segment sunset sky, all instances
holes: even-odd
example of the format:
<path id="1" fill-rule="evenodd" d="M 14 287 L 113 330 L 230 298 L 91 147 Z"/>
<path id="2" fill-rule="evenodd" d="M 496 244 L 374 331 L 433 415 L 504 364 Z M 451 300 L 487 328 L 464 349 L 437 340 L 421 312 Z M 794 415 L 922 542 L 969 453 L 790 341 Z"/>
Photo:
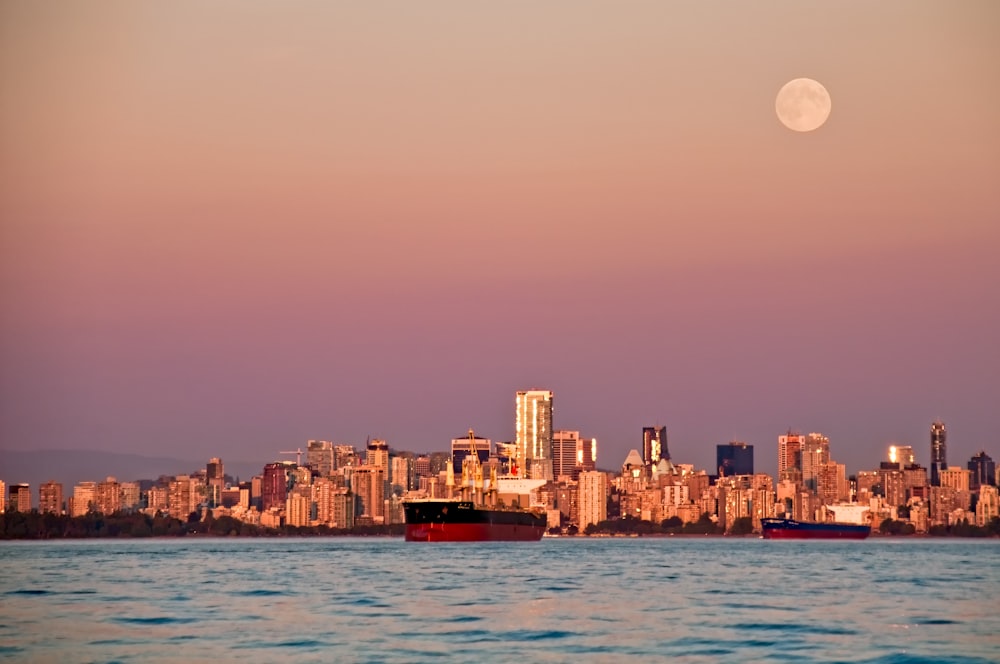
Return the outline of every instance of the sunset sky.
<path id="1" fill-rule="evenodd" d="M 939 417 L 948 425 L 948 462 L 962 466 L 979 449 L 1000 457 L 1000 2 L 456 2 L 3 2 L 0 6 L 0 449 L 111 449 L 155 456 L 269 461 L 313 438 L 362 445 L 370 434 L 401 450 L 440 451 L 469 428 L 497 441 L 514 439 L 514 391 L 536 387 L 555 391 L 554 425 L 599 438 L 599 467 L 618 468 L 647 425 L 667 425 L 673 460 L 711 469 L 717 444 L 739 439 L 755 445 L 757 469 L 775 473 L 777 436 L 790 429 L 829 435 L 833 458 L 853 472 L 876 466 L 891 443 L 914 445 L 919 463 L 929 464 L 929 423 Z M 798 76 L 819 80 L 831 94 L 833 111 L 822 128 L 802 134 L 785 128 L 775 116 L 775 94 Z"/>

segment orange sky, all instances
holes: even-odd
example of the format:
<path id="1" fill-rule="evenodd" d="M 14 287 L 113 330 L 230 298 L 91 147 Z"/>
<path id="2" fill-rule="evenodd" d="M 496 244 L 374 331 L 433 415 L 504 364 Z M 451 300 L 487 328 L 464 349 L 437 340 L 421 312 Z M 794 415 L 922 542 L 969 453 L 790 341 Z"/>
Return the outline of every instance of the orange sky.
<path id="1" fill-rule="evenodd" d="M 968 448 L 993 445 L 997 326 L 995 249 L 1000 245 L 1000 7 L 994 2 L 795 2 L 735 6 L 687 2 L 419 3 L 219 2 L 3 3 L 0 7 L 0 349 L 0 446 L 44 447 L 78 437 L 80 446 L 120 448 L 140 430 L 163 431 L 150 444 L 209 440 L 230 446 L 263 430 L 253 455 L 310 437 L 357 439 L 380 432 L 400 447 L 434 449 L 478 421 L 495 440 L 512 437 L 509 395 L 531 382 L 562 393 L 559 427 L 589 429 L 623 457 L 641 426 L 666 422 L 695 454 L 732 436 L 755 440 L 769 464 L 773 439 L 787 427 L 827 428 L 878 447 L 898 436 L 921 448 L 930 418 L 948 415 L 969 427 Z M 694 400 L 688 388 L 717 374 L 759 393 L 767 365 L 745 363 L 756 351 L 790 372 L 845 373 L 843 383 L 786 413 L 771 400 L 746 404 L 744 389 Z M 900 390 L 909 395 L 884 422 L 877 411 L 853 412 L 852 392 L 879 365 L 904 374 L 930 354 L 953 382 L 928 395 L 888 380 L 863 402 Z M 784 82 L 804 75 L 821 81 L 833 98 L 828 124 L 806 135 L 786 130 L 774 116 L 774 96 Z M 489 391 L 469 394 L 454 422 L 425 387 L 428 367 L 479 365 Z M 254 422 L 259 405 L 281 397 L 233 376 L 273 377 L 296 405 L 284 421 Z M 792 353 L 797 337 L 778 341 L 768 332 L 778 318 L 827 321 L 815 343 Z M 604 390 L 645 394 L 632 412 L 595 418 L 588 402 Z M 203 410 L 202 399 L 176 396 L 201 383 L 246 408 Z M 953 323 L 913 332 L 929 302 L 946 308 Z M 384 404 L 366 411 L 364 397 L 384 390 L 385 362 L 400 368 Z M 478 333 L 451 338 L 450 326 L 475 314 Z M 380 346 L 348 326 L 391 328 Z M 879 320 L 874 337 L 857 330 L 857 311 Z M 714 340 L 697 321 L 743 329 Z M 839 343 L 852 364 L 824 362 Z M 622 338 L 631 340 L 624 356 L 607 354 Z M 154 407 L 167 394 L 181 401 L 170 409 Z M 856 447 L 857 464 L 877 454 Z M 649 377 L 674 376 L 670 387 Z"/>

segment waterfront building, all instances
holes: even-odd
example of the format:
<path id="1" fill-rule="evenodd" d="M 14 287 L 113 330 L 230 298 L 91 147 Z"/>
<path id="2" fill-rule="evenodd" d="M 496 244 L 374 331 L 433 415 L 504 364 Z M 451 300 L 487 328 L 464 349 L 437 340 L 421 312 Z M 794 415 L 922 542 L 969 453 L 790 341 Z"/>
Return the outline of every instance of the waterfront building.
<path id="1" fill-rule="evenodd" d="M 307 465 L 321 477 L 328 477 L 333 474 L 336 467 L 335 461 L 334 446 L 332 441 L 314 440 L 309 440 L 307 443 L 306 457 Z"/>
<path id="2" fill-rule="evenodd" d="M 830 443 L 827 437 L 818 433 L 810 433 L 804 439 L 801 450 L 801 466 L 803 487 L 815 493 L 818 488 L 818 476 L 820 467 L 830 461 Z"/>
<path id="3" fill-rule="evenodd" d="M 138 482 L 120 482 L 120 489 L 121 495 L 120 506 L 122 510 L 130 511 L 139 507 L 141 498 L 140 486 Z"/>
<path id="4" fill-rule="evenodd" d="M 516 444 L 516 455 L 515 464 L 520 474 L 530 471 L 527 476 L 534 477 L 529 473 L 538 471 L 531 471 L 529 462 L 535 460 L 551 460 L 552 435 L 553 431 L 553 392 L 545 390 L 517 391 L 515 400 L 516 410 L 515 424 Z M 544 475 L 544 464 L 533 464 L 536 469 L 543 468 L 542 472 Z"/>
<path id="5" fill-rule="evenodd" d="M 800 433 L 789 430 L 786 434 L 778 437 L 778 468 L 779 478 L 786 470 L 793 469 L 797 469 L 801 470 L 801 451 L 804 438 Z"/>
<path id="6" fill-rule="evenodd" d="M 753 445 L 738 441 L 733 441 L 723 445 L 717 445 L 716 466 L 719 478 L 736 475 L 753 475 Z"/>
<path id="7" fill-rule="evenodd" d="M 856 502 L 867 504 L 876 494 L 881 495 L 881 489 L 879 473 L 874 471 L 861 471 L 856 474 Z"/>
<path id="8" fill-rule="evenodd" d="M 848 501 L 850 497 L 849 486 L 846 473 L 846 465 L 830 461 L 819 466 L 817 477 L 817 492 L 823 503 L 827 505 Z"/>
<path id="9" fill-rule="evenodd" d="M 97 484 L 95 500 L 95 512 L 102 514 L 109 515 L 120 511 L 121 507 L 121 494 L 120 485 L 114 477 L 107 477 L 106 480 Z"/>
<path id="10" fill-rule="evenodd" d="M 992 519 L 1000 517 L 1000 498 L 998 498 L 998 487 L 987 484 L 980 485 L 978 500 L 976 506 L 976 525 L 982 527 L 989 525 Z"/>
<path id="11" fill-rule="evenodd" d="M 903 480 L 907 501 L 916 498 L 927 501 L 928 496 L 928 481 L 926 469 L 916 463 L 902 468 Z"/>
<path id="12" fill-rule="evenodd" d="M 598 451 L 598 443 L 596 438 L 580 438 L 576 452 L 577 478 L 580 472 L 596 470 L 596 463 Z"/>
<path id="13" fill-rule="evenodd" d="M 578 484 L 579 497 L 578 502 L 580 532 L 584 532 L 588 525 L 599 523 L 607 519 L 608 480 L 606 474 L 600 471 L 585 471 L 580 473 Z"/>
<path id="14" fill-rule="evenodd" d="M 150 488 L 147 493 L 147 513 L 154 515 L 157 513 L 165 514 L 169 514 L 169 494 L 170 496 L 169 486 L 156 485 Z"/>
<path id="15" fill-rule="evenodd" d="M 403 494 L 412 489 L 415 483 L 415 461 L 412 457 L 396 456 L 392 456 L 390 462 L 391 493 L 396 494 Z"/>
<path id="16" fill-rule="evenodd" d="M 557 430 L 553 433 L 552 442 L 552 452 L 553 474 L 555 479 L 564 478 L 576 480 L 579 475 L 579 468 L 577 462 L 578 451 L 581 447 L 581 439 L 578 431 Z"/>
<path id="17" fill-rule="evenodd" d="M 297 466 L 291 461 L 276 461 L 264 466 L 260 489 L 261 503 L 261 511 L 265 512 L 275 508 L 283 508 L 287 499 L 289 487 L 291 483 L 290 477 L 291 471 Z"/>
<path id="18" fill-rule="evenodd" d="M 186 522 L 191 514 L 197 511 L 201 502 L 198 490 L 199 482 L 194 478 L 187 475 L 177 475 L 168 485 L 168 510 L 171 517 Z"/>
<path id="19" fill-rule="evenodd" d="M 290 526 L 302 527 L 311 525 L 312 501 L 312 486 L 308 485 L 300 485 L 293 488 L 286 498 L 285 513 L 286 516 L 285 523 Z"/>
<path id="20" fill-rule="evenodd" d="M 84 481 L 75 485 L 74 488 L 71 507 L 69 511 L 70 516 L 75 517 L 82 516 L 97 510 L 97 483 L 92 481 Z"/>
<path id="21" fill-rule="evenodd" d="M 7 498 L 6 483 L 2 480 L 0 480 L 0 513 L 6 512 L 6 504 Z"/>
<path id="22" fill-rule="evenodd" d="M 385 512 L 385 468 L 365 464 L 354 468 L 351 477 L 351 488 L 357 502 L 355 516 L 364 519 L 370 519 L 370 523 L 384 524 Z"/>
<path id="23" fill-rule="evenodd" d="M 947 468 L 946 453 L 946 443 L 947 435 L 944 423 L 940 421 L 936 421 L 932 423 L 930 430 L 930 457 L 931 461 L 930 466 L 930 482 L 931 486 L 941 486 L 940 473 Z"/>
<path id="24" fill-rule="evenodd" d="M 658 463 L 661 458 L 669 460 L 670 456 L 668 448 L 667 434 L 665 426 L 643 427 L 642 459 L 646 465 L 654 465 Z"/>
<path id="25" fill-rule="evenodd" d="M 972 456 L 968 462 L 967 467 L 970 472 L 970 490 L 978 490 L 980 486 L 987 485 L 991 485 L 996 486 L 996 465 L 993 459 L 984 451 L 980 452 Z"/>
<path id="26" fill-rule="evenodd" d="M 30 512 L 32 508 L 32 501 L 30 489 L 30 485 L 25 483 L 19 483 L 10 485 L 9 492 L 8 511 Z"/>
<path id="27" fill-rule="evenodd" d="M 206 468 L 206 500 L 207 504 L 211 509 L 221 504 L 221 496 L 222 492 L 225 487 L 225 479 L 224 464 L 220 458 L 214 457 L 208 461 Z"/>
<path id="28" fill-rule="evenodd" d="M 41 484 L 39 488 L 39 511 L 43 513 L 63 514 L 63 485 L 55 481 L 48 481 Z"/>
<path id="29" fill-rule="evenodd" d="M 883 498 L 885 504 L 891 507 L 898 507 L 906 504 L 907 500 L 904 471 L 899 468 L 899 464 L 891 462 L 881 462 L 877 472 L 879 493 Z"/>

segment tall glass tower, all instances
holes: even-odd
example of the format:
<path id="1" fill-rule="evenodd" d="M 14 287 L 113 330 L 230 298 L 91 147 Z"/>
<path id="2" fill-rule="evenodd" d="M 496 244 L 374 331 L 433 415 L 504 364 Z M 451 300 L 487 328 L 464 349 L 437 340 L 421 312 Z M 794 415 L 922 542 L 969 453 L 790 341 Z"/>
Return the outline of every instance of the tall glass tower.
<path id="1" fill-rule="evenodd" d="M 552 434 L 553 392 L 545 390 L 531 390 L 516 392 L 516 430 L 517 464 L 521 473 L 528 468 L 528 462 L 538 459 L 552 459 Z"/>
<path id="2" fill-rule="evenodd" d="M 670 460 L 670 456 L 667 444 L 667 434 L 665 426 L 659 427 L 643 427 L 643 462 L 647 465 L 655 465 L 662 459 Z"/>
<path id="3" fill-rule="evenodd" d="M 930 480 L 931 486 L 940 486 L 940 473 L 947 469 L 946 454 L 946 431 L 944 423 L 940 421 L 936 421 L 931 424 L 930 433 L 931 452 L 930 459 Z"/>

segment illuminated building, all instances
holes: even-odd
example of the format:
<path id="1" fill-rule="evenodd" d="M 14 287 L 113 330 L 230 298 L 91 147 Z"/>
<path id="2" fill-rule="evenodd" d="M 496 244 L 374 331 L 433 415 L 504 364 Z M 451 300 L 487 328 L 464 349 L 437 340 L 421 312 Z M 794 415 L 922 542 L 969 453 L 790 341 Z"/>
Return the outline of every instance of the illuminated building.
<path id="1" fill-rule="evenodd" d="M 577 461 L 578 450 L 581 446 L 580 435 L 578 431 L 570 431 L 560 430 L 553 433 L 552 442 L 552 452 L 553 474 L 554 478 L 568 477 L 573 480 L 577 479 L 579 472 Z"/>
<path id="2" fill-rule="evenodd" d="M 114 477 L 107 477 L 106 480 L 97 484 L 95 500 L 95 511 L 100 514 L 110 515 L 120 511 L 121 505 L 120 485 Z"/>
<path id="3" fill-rule="evenodd" d="M 197 511 L 200 504 L 200 497 L 198 493 L 198 480 L 187 475 L 178 475 L 168 484 L 168 508 L 170 516 L 185 522 L 191 514 Z"/>
<path id="4" fill-rule="evenodd" d="M 824 505 L 830 505 L 849 500 L 849 487 L 846 472 L 846 465 L 830 461 L 819 466 L 817 478 L 817 492 Z"/>
<path id="5" fill-rule="evenodd" d="M 655 427 L 644 427 L 642 430 L 643 435 L 642 456 L 643 460 L 646 465 L 655 465 L 662 458 L 670 460 L 670 456 L 667 444 L 667 434 L 665 426 Z"/>
<path id="6" fill-rule="evenodd" d="M 543 479 L 536 476 L 545 474 L 545 464 L 529 462 L 537 460 L 547 460 L 551 463 L 553 408 L 553 392 L 544 390 L 532 390 L 516 392 L 516 419 L 515 423 L 516 443 L 516 465 L 519 473 L 529 477 Z M 549 477 L 544 479 L 551 479 L 551 467 L 549 464 Z"/>
<path id="7" fill-rule="evenodd" d="M 261 511 L 267 511 L 273 508 L 283 508 L 286 503 L 290 481 L 289 474 L 295 466 L 294 462 L 279 461 L 265 465 L 261 482 Z"/>
<path id="8" fill-rule="evenodd" d="M 8 511 L 30 512 L 32 507 L 32 502 L 30 488 L 30 484 L 21 483 L 10 485 L 9 492 Z"/>
<path id="9" fill-rule="evenodd" d="M 385 511 L 385 481 L 386 469 L 370 465 L 356 466 L 351 476 L 351 487 L 357 502 L 356 509 L 356 515 L 361 518 L 370 519 L 372 523 L 384 523 Z"/>
<path id="10" fill-rule="evenodd" d="M 307 455 L 306 457 L 307 465 L 311 468 L 321 477 L 327 477 L 333 474 L 336 467 L 335 463 L 334 446 L 331 441 L 313 440 L 307 441 Z"/>
<path id="11" fill-rule="evenodd" d="M 946 455 L 946 431 L 944 423 L 939 421 L 932 422 L 930 433 L 930 441 L 931 447 L 930 480 L 931 486 L 941 486 L 940 473 L 947 468 Z"/>
<path id="12" fill-rule="evenodd" d="M 899 446 L 893 445 L 889 447 L 888 456 L 889 463 L 897 464 L 901 468 L 915 464 L 915 455 L 912 446 Z"/>
<path id="13" fill-rule="evenodd" d="M 40 485 L 39 490 L 39 512 L 45 513 L 62 514 L 63 492 L 63 484 L 53 481 L 48 481 Z"/>
<path id="14" fill-rule="evenodd" d="M 207 503 L 209 507 L 215 507 L 221 504 L 221 495 L 225 485 L 224 465 L 220 458 L 211 458 L 206 465 L 206 475 Z"/>
<path id="15" fill-rule="evenodd" d="M 792 469 L 797 469 L 801 470 L 801 451 L 804 438 L 801 434 L 789 430 L 787 434 L 778 437 L 778 469 L 779 477 L 786 471 Z"/>
<path id="16" fill-rule="evenodd" d="M 6 500 L 7 498 L 6 485 L 4 481 L 0 479 L 0 513 L 6 512 Z"/>
<path id="17" fill-rule="evenodd" d="M 599 523 L 607 519 L 608 480 L 605 473 L 598 471 L 585 471 L 580 473 L 578 484 L 579 497 L 578 502 L 579 522 L 578 526 L 581 532 L 585 531 L 588 525 Z"/>
<path id="18" fill-rule="evenodd" d="M 815 493 L 818 488 L 818 478 L 819 468 L 830 461 L 829 439 L 821 434 L 817 433 L 810 433 L 805 438 L 802 445 L 801 454 L 802 481 L 805 488 Z"/>
<path id="19" fill-rule="evenodd" d="M 596 438 L 579 438 L 576 454 L 577 478 L 580 472 L 596 470 L 597 448 L 597 442 Z"/>
<path id="20" fill-rule="evenodd" d="M 989 525 L 993 518 L 1000 517 L 1000 499 L 998 499 L 998 490 L 996 486 L 984 484 L 980 486 L 979 495 L 976 507 L 976 525 L 982 527 Z"/>

